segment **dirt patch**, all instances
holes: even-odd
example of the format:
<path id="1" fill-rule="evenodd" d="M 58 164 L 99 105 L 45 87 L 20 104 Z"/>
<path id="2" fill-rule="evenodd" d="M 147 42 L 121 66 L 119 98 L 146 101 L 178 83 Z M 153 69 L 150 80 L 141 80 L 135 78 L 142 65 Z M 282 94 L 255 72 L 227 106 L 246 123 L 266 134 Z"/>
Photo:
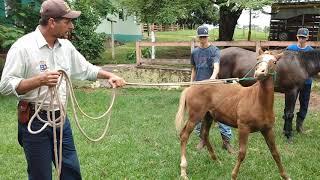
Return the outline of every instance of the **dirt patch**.
<path id="1" fill-rule="evenodd" d="M 312 111 L 318 111 L 320 108 L 320 93 L 318 92 L 312 91 L 310 97 L 309 106 L 309 110 Z M 283 100 L 284 102 L 284 94 L 282 93 L 276 93 L 275 96 L 277 97 L 281 97 Z M 299 100 L 297 99 L 295 107 L 296 110 L 298 110 L 300 106 L 299 104 Z"/>
<path id="2" fill-rule="evenodd" d="M 316 111 L 320 109 L 320 94 L 317 92 L 312 92 L 311 95 L 309 105 L 310 108 L 309 109 L 313 111 Z"/>

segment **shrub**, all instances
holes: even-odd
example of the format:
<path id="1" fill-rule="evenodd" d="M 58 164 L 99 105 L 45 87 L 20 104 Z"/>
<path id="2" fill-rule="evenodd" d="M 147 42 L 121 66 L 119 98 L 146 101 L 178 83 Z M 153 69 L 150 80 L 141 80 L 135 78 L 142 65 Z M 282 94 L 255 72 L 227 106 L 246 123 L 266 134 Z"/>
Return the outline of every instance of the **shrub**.
<path id="1" fill-rule="evenodd" d="M 127 52 L 126 60 L 130 62 L 135 62 L 136 58 L 136 51 L 134 50 L 132 51 L 128 53 Z M 141 53 L 143 58 L 151 58 L 151 48 L 143 48 L 142 50 L 141 48 Z"/>
<path id="2" fill-rule="evenodd" d="M 8 50 L 15 41 L 22 36 L 23 36 L 24 32 L 23 30 L 18 28 L 5 26 L 4 25 L 0 25 L 0 48 L 4 51 Z"/>
<path id="3" fill-rule="evenodd" d="M 28 33 L 34 31 L 38 24 L 40 17 L 39 10 L 40 12 L 40 6 L 42 2 L 42 0 L 34 0 L 27 2 L 23 2 L 15 0 L 7 0 L 7 5 L 10 7 L 8 11 L 8 17 L 5 22 L 5 23 L 9 24 L 13 24 L 14 26 L 19 28 L 24 29 L 25 33 Z"/>
<path id="4" fill-rule="evenodd" d="M 106 35 L 101 33 L 96 33 L 95 31 L 97 27 L 101 22 L 102 18 L 105 18 L 107 14 L 111 12 L 113 9 L 109 0 L 79 0 L 73 2 L 74 9 L 81 10 L 81 16 L 74 21 L 75 27 L 74 31 L 76 38 L 72 41 L 76 48 L 86 57 L 88 61 L 95 64 L 100 56 L 100 55 L 105 49 L 104 45 L 105 43 Z"/>

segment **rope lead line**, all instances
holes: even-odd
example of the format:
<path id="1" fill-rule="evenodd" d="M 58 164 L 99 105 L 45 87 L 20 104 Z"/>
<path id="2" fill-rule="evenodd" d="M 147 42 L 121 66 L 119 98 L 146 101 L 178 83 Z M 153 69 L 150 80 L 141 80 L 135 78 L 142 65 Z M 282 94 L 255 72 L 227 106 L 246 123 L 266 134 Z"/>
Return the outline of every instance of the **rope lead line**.
<path id="1" fill-rule="evenodd" d="M 232 82 L 234 81 L 239 82 L 239 78 L 229 78 L 227 79 L 212 79 L 200 81 L 189 82 L 185 82 L 167 83 L 126 83 L 126 85 L 139 86 L 182 86 L 199 85 L 214 84 L 218 84 Z"/>

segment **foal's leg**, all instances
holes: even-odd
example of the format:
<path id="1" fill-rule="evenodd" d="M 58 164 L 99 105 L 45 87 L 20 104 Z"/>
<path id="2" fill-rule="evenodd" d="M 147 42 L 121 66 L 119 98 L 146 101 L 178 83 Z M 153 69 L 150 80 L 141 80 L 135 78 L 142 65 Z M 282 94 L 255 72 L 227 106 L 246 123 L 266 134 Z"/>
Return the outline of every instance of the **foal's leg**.
<path id="1" fill-rule="evenodd" d="M 209 140 L 209 134 L 210 128 L 212 124 L 213 119 L 212 118 L 210 114 L 208 112 L 205 116 L 202 127 L 203 127 L 201 134 L 202 139 L 203 138 L 205 146 L 206 145 L 210 155 L 212 159 L 212 160 L 216 160 L 217 158 L 217 157 L 211 144 Z"/>
<path id="2" fill-rule="evenodd" d="M 287 180 L 290 179 L 286 172 L 285 171 L 283 166 L 282 165 L 280 156 L 275 143 L 275 140 L 273 128 L 269 128 L 271 129 L 267 129 L 263 131 L 261 131 L 261 132 L 264 137 L 267 144 L 272 155 L 274 160 L 275 160 L 277 165 L 280 172 L 280 174 L 282 178 Z"/>
<path id="3" fill-rule="evenodd" d="M 233 180 L 237 179 L 237 177 L 239 170 L 241 164 L 245 157 L 247 148 L 248 136 L 250 132 L 249 128 L 245 127 L 242 126 L 241 128 L 239 125 L 238 129 L 239 137 L 239 150 L 238 159 L 236 164 L 232 172 L 232 178 Z"/>
<path id="4" fill-rule="evenodd" d="M 184 179 L 188 179 L 186 171 L 187 167 L 186 152 L 186 148 L 187 142 L 191 133 L 193 130 L 195 126 L 195 122 L 190 119 L 189 119 L 180 134 L 181 150 L 181 165 L 180 163 L 181 171 L 181 177 Z"/>

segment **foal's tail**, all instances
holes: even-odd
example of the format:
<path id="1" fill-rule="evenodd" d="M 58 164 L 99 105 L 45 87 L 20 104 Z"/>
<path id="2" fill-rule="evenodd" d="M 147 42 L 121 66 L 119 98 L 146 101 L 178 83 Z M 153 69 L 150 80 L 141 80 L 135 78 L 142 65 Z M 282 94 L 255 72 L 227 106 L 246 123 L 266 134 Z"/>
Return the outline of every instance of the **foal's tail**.
<path id="1" fill-rule="evenodd" d="M 179 132 L 180 133 L 185 123 L 184 120 L 185 109 L 186 103 L 186 94 L 189 88 L 186 88 L 181 94 L 179 104 L 178 113 L 177 111 L 176 116 L 175 123 L 177 132 Z"/>

